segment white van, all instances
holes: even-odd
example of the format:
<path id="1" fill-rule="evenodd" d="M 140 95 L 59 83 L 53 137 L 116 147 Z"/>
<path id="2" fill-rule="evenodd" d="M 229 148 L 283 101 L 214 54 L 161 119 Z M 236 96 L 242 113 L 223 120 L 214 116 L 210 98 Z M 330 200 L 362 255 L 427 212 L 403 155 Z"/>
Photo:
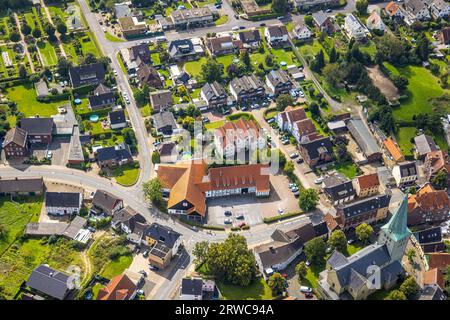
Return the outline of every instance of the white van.
<path id="1" fill-rule="evenodd" d="M 312 289 L 309 287 L 305 286 L 301 286 L 300 291 L 303 293 L 312 293 Z"/>
<path id="2" fill-rule="evenodd" d="M 157 43 L 167 42 L 167 38 L 164 36 L 159 36 L 155 38 Z"/>

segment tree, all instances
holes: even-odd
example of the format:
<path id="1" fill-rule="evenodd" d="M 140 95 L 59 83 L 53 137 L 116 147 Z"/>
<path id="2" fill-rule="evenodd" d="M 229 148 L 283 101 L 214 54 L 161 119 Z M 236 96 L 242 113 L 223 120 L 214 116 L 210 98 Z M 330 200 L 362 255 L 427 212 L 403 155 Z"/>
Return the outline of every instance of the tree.
<path id="1" fill-rule="evenodd" d="M 198 266 L 204 263 L 207 259 L 208 258 L 209 242 L 205 240 L 206 241 L 202 241 L 195 243 L 192 253 L 194 255 L 195 259 L 194 258 L 194 263 Z"/>
<path id="2" fill-rule="evenodd" d="M 160 153 L 159 152 L 155 150 L 152 154 L 152 163 L 155 164 L 160 163 L 161 161 L 160 157 Z"/>
<path id="3" fill-rule="evenodd" d="M 339 56 L 335 48 L 336 47 L 332 47 L 331 51 L 330 49 L 329 58 L 329 62 L 332 63 L 336 62 Z"/>
<path id="4" fill-rule="evenodd" d="M 320 116 L 320 112 L 319 105 L 316 103 L 318 102 L 312 101 L 309 106 L 309 110 L 313 116 L 313 117 L 317 117 L 316 118 Z"/>
<path id="5" fill-rule="evenodd" d="M 242 52 L 240 57 L 242 61 L 246 67 L 247 68 L 249 69 L 251 66 L 251 62 L 249 52 L 246 50 Z"/>
<path id="6" fill-rule="evenodd" d="M 212 275 L 216 278 L 222 281 L 236 285 L 243 286 L 249 285 L 256 275 L 256 263 L 255 258 L 251 250 L 248 249 L 247 243 L 244 236 L 233 233 L 231 233 L 225 241 L 221 243 L 211 243 L 208 250 L 207 265 Z"/>
<path id="7" fill-rule="evenodd" d="M 37 39 L 41 37 L 42 34 L 39 28 L 35 28 L 34 30 L 33 28 L 32 35 L 33 37 Z"/>
<path id="8" fill-rule="evenodd" d="M 305 262 L 303 261 L 302 261 L 296 265 L 295 270 L 296 273 L 298 277 L 299 282 L 306 277 L 308 269 Z"/>
<path id="9" fill-rule="evenodd" d="M 415 249 L 411 248 L 409 250 L 408 248 L 406 255 L 410 264 L 412 265 L 414 262 L 414 257 L 416 256 L 416 252 Z"/>
<path id="10" fill-rule="evenodd" d="M 373 228 L 368 224 L 367 223 L 363 223 L 359 225 L 355 228 L 356 237 L 361 241 L 364 242 L 364 243 L 368 241 L 374 232 Z"/>
<path id="11" fill-rule="evenodd" d="M 324 258 L 326 254 L 326 245 L 324 241 L 321 237 L 316 237 L 306 242 L 304 250 L 306 256 L 310 262 L 315 264 L 319 264 L 323 263 Z"/>
<path id="12" fill-rule="evenodd" d="M 44 32 L 51 38 L 53 38 L 55 34 L 56 29 L 55 28 L 51 23 L 47 22 L 45 22 L 43 28 Z"/>
<path id="13" fill-rule="evenodd" d="M 20 41 L 20 35 L 18 31 L 15 30 L 11 32 L 9 37 L 10 41 L 15 42 L 15 43 Z"/>
<path id="14" fill-rule="evenodd" d="M 268 67 L 272 67 L 274 64 L 274 58 L 272 54 L 267 54 L 265 57 L 265 62 Z"/>
<path id="15" fill-rule="evenodd" d="M 423 33 L 418 39 L 416 45 L 415 54 L 422 60 L 420 61 L 424 61 L 428 60 L 428 58 L 430 50 L 430 44 L 428 39 Z"/>
<path id="16" fill-rule="evenodd" d="M 27 71 L 24 65 L 22 63 L 19 67 L 18 71 L 19 75 L 19 77 L 23 79 L 27 77 Z"/>
<path id="17" fill-rule="evenodd" d="M 292 106 L 294 102 L 294 100 L 291 95 L 287 94 L 281 94 L 276 98 L 276 102 L 277 110 L 280 111 L 284 111 L 285 108 L 289 106 Z"/>
<path id="18" fill-rule="evenodd" d="M 22 33 L 26 36 L 27 34 L 28 36 L 31 32 L 32 31 L 30 26 L 26 23 L 24 23 L 21 28 Z"/>
<path id="19" fill-rule="evenodd" d="M 314 60 L 311 64 L 311 69 L 316 72 L 320 72 L 325 65 L 325 61 L 324 54 L 323 50 L 320 50 L 316 55 Z"/>
<path id="20" fill-rule="evenodd" d="M 0 240 L 2 240 L 6 238 L 8 232 L 6 228 L 3 224 L 0 224 Z"/>
<path id="21" fill-rule="evenodd" d="M 342 253 L 345 253 L 347 249 L 347 239 L 343 231 L 341 230 L 335 230 L 331 235 L 328 240 L 328 244 L 331 248 L 333 250 L 337 250 Z"/>
<path id="22" fill-rule="evenodd" d="M 289 161 L 285 163 L 283 170 L 288 176 L 293 174 L 295 167 L 293 162 L 291 161 Z"/>
<path id="23" fill-rule="evenodd" d="M 274 295 L 278 295 L 282 293 L 284 288 L 285 279 L 280 273 L 276 272 L 270 276 L 268 280 L 268 285 L 271 289 Z"/>
<path id="24" fill-rule="evenodd" d="M 73 62 L 62 56 L 58 58 L 57 69 L 58 73 L 59 73 L 64 76 L 68 75 L 68 71 L 71 66 L 72 68 Z"/>
<path id="25" fill-rule="evenodd" d="M 315 209 L 317 205 L 319 200 L 319 196 L 316 190 L 314 189 L 301 189 L 300 191 L 299 200 L 299 204 L 300 208 L 304 211 L 311 211 Z"/>
<path id="26" fill-rule="evenodd" d="M 287 8 L 288 1 L 286 0 L 272 0 L 272 8 L 273 12 L 279 13 L 280 14 L 284 14 Z"/>
<path id="27" fill-rule="evenodd" d="M 441 190 L 446 188 L 447 186 L 447 174 L 444 172 L 446 171 L 441 170 L 431 179 L 431 183 L 436 187 L 434 188 Z"/>
<path id="28" fill-rule="evenodd" d="M 147 201 L 152 203 L 156 205 L 161 203 L 163 199 L 162 192 L 162 186 L 161 181 L 157 178 L 153 178 L 153 179 L 143 184 L 143 190 L 144 196 Z"/>
<path id="29" fill-rule="evenodd" d="M 211 58 L 209 58 L 206 63 L 202 65 L 201 70 L 201 75 L 204 80 L 209 83 L 220 80 L 223 72 L 223 65 L 219 63 L 215 60 Z"/>
<path id="30" fill-rule="evenodd" d="M 57 25 L 56 24 L 56 29 L 59 33 L 63 35 L 67 32 L 67 28 L 66 24 L 62 21 L 59 21 Z"/>
<path id="31" fill-rule="evenodd" d="M 356 8 L 359 14 L 359 15 L 363 16 L 367 15 L 368 1 L 366 0 L 357 0 L 356 3 Z"/>
<path id="32" fill-rule="evenodd" d="M 307 15 L 304 17 L 304 21 L 307 26 L 312 27 L 313 27 L 314 21 L 312 16 L 311 15 Z"/>
<path id="33" fill-rule="evenodd" d="M 415 279 L 411 276 L 405 279 L 405 281 L 401 284 L 400 289 L 400 291 L 409 299 L 413 298 L 416 295 L 420 288 L 418 284 L 416 283 Z"/>
<path id="34" fill-rule="evenodd" d="M 407 299 L 403 292 L 402 292 L 398 290 L 394 290 L 389 293 L 389 295 L 384 299 L 387 300 L 405 300 Z"/>
<path id="35" fill-rule="evenodd" d="M 231 78 L 235 78 L 239 76 L 239 68 L 235 65 L 237 64 L 232 63 L 231 64 L 227 66 L 226 71 L 230 79 Z"/>
<path id="36" fill-rule="evenodd" d="M 124 142 L 130 147 L 130 151 L 133 153 L 136 153 L 137 151 L 137 141 L 134 130 L 131 128 L 125 128 L 122 130 L 122 134 L 124 138 Z"/>

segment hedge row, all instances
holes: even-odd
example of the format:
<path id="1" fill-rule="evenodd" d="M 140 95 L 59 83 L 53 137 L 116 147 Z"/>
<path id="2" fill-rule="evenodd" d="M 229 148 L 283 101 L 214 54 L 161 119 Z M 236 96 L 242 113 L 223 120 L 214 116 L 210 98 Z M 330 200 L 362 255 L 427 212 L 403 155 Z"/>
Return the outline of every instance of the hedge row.
<path id="1" fill-rule="evenodd" d="M 267 14 L 257 15 L 250 17 L 248 17 L 248 20 L 253 21 L 258 21 L 272 19 L 277 17 L 281 15 L 277 13 L 269 13 Z"/>
<path id="2" fill-rule="evenodd" d="M 93 115 L 97 115 L 100 117 L 108 116 L 109 112 L 112 111 L 112 108 L 110 107 L 106 108 L 100 109 L 97 110 L 93 110 L 88 112 L 83 113 L 79 113 L 80 117 L 84 120 L 89 119 L 90 116 Z"/>
<path id="3" fill-rule="evenodd" d="M 300 212 L 295 212 L 283 214 L 280 215 L 267 218 L 264 218 L 263 221 L 264 223 L 268 223 L 269 224 L 275 222 L 284 220 L 290 218 L 298 216 L 304 213 L 303 211 L 298 211 Z"/>

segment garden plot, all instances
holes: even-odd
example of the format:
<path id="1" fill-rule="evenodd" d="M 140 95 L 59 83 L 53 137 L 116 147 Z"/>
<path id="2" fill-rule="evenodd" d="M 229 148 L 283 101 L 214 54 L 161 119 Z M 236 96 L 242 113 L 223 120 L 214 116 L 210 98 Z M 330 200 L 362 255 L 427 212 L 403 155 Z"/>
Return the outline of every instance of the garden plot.
<path id="1" fill-rule="evenodd" d="M 399 93 L 397 87 L 393 84 L 391 80 L 384 75 L 381 71 L 378 65 L 374 67 L 366 67 L 369 76 L 372 80 L 374 85 L 385 95 L 387 99 L 391 101 L 395 100 L 399 98 Z"/>
<path id="2" fill-rule="evenodd" d="M 57 64 L 58 60 L 56 52 L 54 47 L 47 41 L 43 41 L 38 44 L 38 46 L 37 46 L 42 58 L 44 66 L 53 66 Z"/>

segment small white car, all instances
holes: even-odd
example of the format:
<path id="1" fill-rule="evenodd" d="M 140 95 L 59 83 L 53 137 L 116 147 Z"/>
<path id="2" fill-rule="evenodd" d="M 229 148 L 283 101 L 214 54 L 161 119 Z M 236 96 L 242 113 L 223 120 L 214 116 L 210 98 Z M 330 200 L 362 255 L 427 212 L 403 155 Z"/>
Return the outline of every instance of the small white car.
<path id="1" fill-rule="evenodd" d="M 324 178 L 322 177 L 320 177 L 314 180 L 315 185 L 316 184 L 319 184 L 323 182 Z"/>
<path id="2" fill-rule="evenodd" d="M 235 26 L 231 29 L 234 31 L 238 31 L 239 30 L 239 26 Z"/>

